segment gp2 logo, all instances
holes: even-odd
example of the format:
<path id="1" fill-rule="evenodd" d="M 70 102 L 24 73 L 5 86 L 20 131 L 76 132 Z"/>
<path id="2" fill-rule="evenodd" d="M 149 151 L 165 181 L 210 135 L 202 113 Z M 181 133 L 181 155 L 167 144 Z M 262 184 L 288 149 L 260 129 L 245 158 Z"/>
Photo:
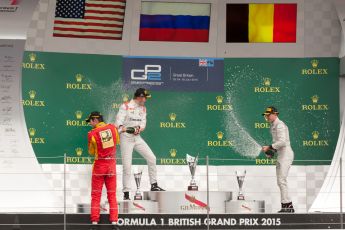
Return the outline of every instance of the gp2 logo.
<path id="1" fill-rule="evenodd" d="M 144 80 L 153 81 L 160 81 L 161 79 L 161 65 L 146 65 L 145 64 L 144 69 L 132 69 L 131 72 L 131 79 L 133 80 L 137 80 L 146 81 Z"/>

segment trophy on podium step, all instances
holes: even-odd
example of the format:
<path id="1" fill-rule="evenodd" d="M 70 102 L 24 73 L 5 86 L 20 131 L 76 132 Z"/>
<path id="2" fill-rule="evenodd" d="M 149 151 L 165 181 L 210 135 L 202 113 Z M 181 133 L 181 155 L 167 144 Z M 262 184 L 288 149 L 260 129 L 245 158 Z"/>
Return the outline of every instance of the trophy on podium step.
<path id="1" fill-rule="evenodd" d="M 196 168 L 198 161 L 198 155 L 195 157 L 192 156 L 188 154 L 186 156 L 186 160 L 190 170 L 191 176 L 192 177 L 190 183 L 190 185 L 188 187 L 188 191 L 198 191 L 198 186 L 196 185 L 195 176 Z"/>
<path id="2" fill-rule="evenodd" d="M 142 200 L 143 198 L 142 194 L 140 190 L 140 186 L 141 182 L 142 174 L 143 169 L 142 168 L 138 168 L 137 170 L 138 171 L 134 173 L 134 178 L 136 183 L 137 189 L 135 193 L 134 200 Z"/>
<path id="3" fill-rule="evenodd" d="M 239 186 L 239 190 L 237 199 L 239 200 L 243 200 L 245 199 L 243 193 L 242 186 L 243 188 L 244 179 L 246 174 L 246 170 L 244 171 L 236 171 L 236 175 L 238 184 Z"/>

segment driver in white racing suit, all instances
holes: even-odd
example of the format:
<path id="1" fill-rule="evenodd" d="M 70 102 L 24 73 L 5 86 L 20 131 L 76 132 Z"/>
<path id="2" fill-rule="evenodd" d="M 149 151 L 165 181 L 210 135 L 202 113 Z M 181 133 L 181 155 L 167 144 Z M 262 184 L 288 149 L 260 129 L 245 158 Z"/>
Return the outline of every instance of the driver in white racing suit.
<path id="1" fill-rule="evenodd" d="M 271 125 L 270 130 L 272 137 L 272 144 L 268 146 L 263 146 L 262 151 L 266 153 L 267 157 L 272 158 L 272 153 L 276 152 L 278 156 L 277 157 L 276 167 L 277 183 L 280 189 L 281 199 L 281 209 L 278 213 L 294 213 L 294 208 L 291 200 L 288 193 L 288 184 L 287 179 L 288 173 L 294 159 L 294 153 L 291 147 L 290 142 L 289 131 L 287 125 L 282 121 L 278 117 L 279 112 L 275 107 L 271 106 L 266 108 L 265 112 L 262 114 L 265 118 Z"/>
<path id="2" fill-rule="evenodd" d="M 130 200 L 129 196 L 131 180 L 131 171 L 133 150 L 139 153 L 147 162 L 148 166 L 148 170 L 151 186 L 151 191 L 165 191 L 157 185 L 157 179 L 156 158 L 153 152 L 140 135 L 140 133 L 144 131 L 146 126 L 146 109 L 145 105 L 146 99 L 151 97 L 150 93 L 146 90 L 142 88 L 136 90 L 133 99 L 122 104 L 116 117 L 116 126 L 120 134 L 120 148 L 122 157 L 123 173 L 123 184 L 124 200 Z"/>

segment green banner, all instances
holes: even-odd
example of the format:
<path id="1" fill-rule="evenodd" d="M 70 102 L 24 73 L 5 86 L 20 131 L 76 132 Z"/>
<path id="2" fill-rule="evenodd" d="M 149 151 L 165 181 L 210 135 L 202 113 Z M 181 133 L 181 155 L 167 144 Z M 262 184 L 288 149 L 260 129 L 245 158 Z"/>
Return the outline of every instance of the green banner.
<path id="1" fill-rule="evenodd" d="M 89 112 L 97 110 L 101 111 L 110 110 L 112 106 L 119 107 L 115 103 L 117 99 L 121 97 L 121 92 L 117 89 L 122 88 L 118 79 L 121 79 L 122 58 L 118 56 L 69 54 L 36 52 L 34 53 L 28 52 L 24 54 L 23 73 L 23 103 L 27 126 L 33 148 L 40 163 L 62 163 L 64 153 L 68 156 L 67 163 L 92 163 L 92 159 L 88 157 L 87 146 L 87 134 L 91 127 L 84 121 Z"/>
<path id="2" fill-rule="evenodd" d="M 200 155 L 200 165 L 205 163 L 203 159 L 208 155 L 212 165 L 274 165 L 275 160 L 267 160 L 260 150 L 261 145 L 272 144 L 268 126 L 261 114 L 267 106 L 274 105 L 279 109 L 281 118 L 289 127 L 292 147 L 295 153 L 295 164 L 309 165 L 322 164 L 330 164 L 336 144 L 339 130 L 339 58 L 230 58 L 224 60 L 224 93 L 200 92 L 182 92 L 152 91 L 152 98 L 147 102 L 148 120 L 147 128 L 142 135 L 157 156 L 157 164 L 172 165 L 186 164 L 185 154 Z M 90 111 L 98 110 L 105 114 L 106 122 L 114 122 L 119 106 L 132 97 L 133 89 L 126 89 L 122 83 L 122 65 L 123 57 L 118 56 L 30 52 L 25 52 L 23 67 L 23 103 L 27 126 L 33 148 L 40 163 L 63 163 L 63 154 L 68 154 L 67 163 L 77 164 L 92 163 L 92 158 L 88 157 L 86 137 L 90 127 L 83 121 Z M 147 164 L 139 155 L 134 153 L 134 164 Z"/>

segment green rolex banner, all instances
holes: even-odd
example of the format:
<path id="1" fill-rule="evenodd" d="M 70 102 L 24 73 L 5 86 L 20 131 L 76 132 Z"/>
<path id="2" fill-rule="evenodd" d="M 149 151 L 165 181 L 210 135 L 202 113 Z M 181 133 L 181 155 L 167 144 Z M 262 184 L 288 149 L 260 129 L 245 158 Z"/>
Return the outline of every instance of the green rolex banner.
<path id="1" fill-rule="evenodd" d="M 63 157 L 66 152 L 67 156 L 67 163 L 92 163 L 92 159 L 88 157 L 87 146 L 87 134 L 91 127 L 84 121 L 91 111 L 102 111 L 107 118 L 115 118 L 110 116 L 122 101 L 123 93 L 119 91 L 121 87 L 119 80 L 121 76 L 122 57 L 117 56 L 95 55 L 65 54 L 59 53 L 30 52 L 26 52 L 24 56 L 23 71 L 23 103 L 27 126 L 30 138 L 33 148 L 40 163 L 63 163 Z"/>
<path id="2" fill-rule="evenodd" d="M 157 164 L 166 165 L 185 165 L 185 154 L 200 155 L 200 165 L 205 163 L 203 159 L 208 155 L 213 165 L 273 165 L 275 160 L 268 160 L 260 150 L 260 146 L 270 144 L 269 124 L 265 122 L 261 114 L 268 105 L 276 106 L 280 112 L 280 117 L 289 127 L 292 147 L 295 153 L 295 164 L 307 165 L 330 164 L 337 140 L 339 128 L 339 58 L 229 58 L 224 60 L 224 92 L 152 90 L 152 98 L 147 101 L 147 127 L 142 135 L 157 156 Z M 123 82 L 123 60 L 127 57 L 105 55 L 67 54 L 62 53 L 26 52 L 24 56 L 23 71 L 23 103 L 27 127 L 32 145 L 40 163 L 63 163 L 63 154 L 68 154 L 67 163 L 76 164 L 93 163 L 87 152 L 87 132 L 91 129 L 84 121 L 89 112 L 97 110 L 104 114 L 107 122 L 113 123 L 119 107 L 123 102 L 131 99 L 134 88 L 128 88 Z M 133 157 L 134 164 L 147 164 L 136 152 Z M 165 60 L 168 66 L 170 60 Z M 146 64 L 150 64 L 149 57 Z"/>
<path id="3" fill-rule="evenodd" d="M 338 136 L 339 128 L 339 58 L 262 58 L 260 59 L 226 59 L 225 66 L 226 86 L 226 94 L 231 100 L 234 107 L 234 117 L 229 117 L 237 120 L 241 127 L 261 145 L 270 145 L 271 137 L 269 133 L 269 124 L 265 122 L 261 114 L 267 106 L 276 106 L 280 113 L 280 118 L 289 126 L 291 144 L 295 154 L 295 164 L 310 165 L 317 164 L 330 164 L 335 148 Z M 256 164 L 267 164 L 274 163 L 274 160 L 266 160 L 262 153 L 256 160 Z M 230 121 L 228 133 L 234 125 Z M 247 149 L 242 145 L 244 153 Z"/>

